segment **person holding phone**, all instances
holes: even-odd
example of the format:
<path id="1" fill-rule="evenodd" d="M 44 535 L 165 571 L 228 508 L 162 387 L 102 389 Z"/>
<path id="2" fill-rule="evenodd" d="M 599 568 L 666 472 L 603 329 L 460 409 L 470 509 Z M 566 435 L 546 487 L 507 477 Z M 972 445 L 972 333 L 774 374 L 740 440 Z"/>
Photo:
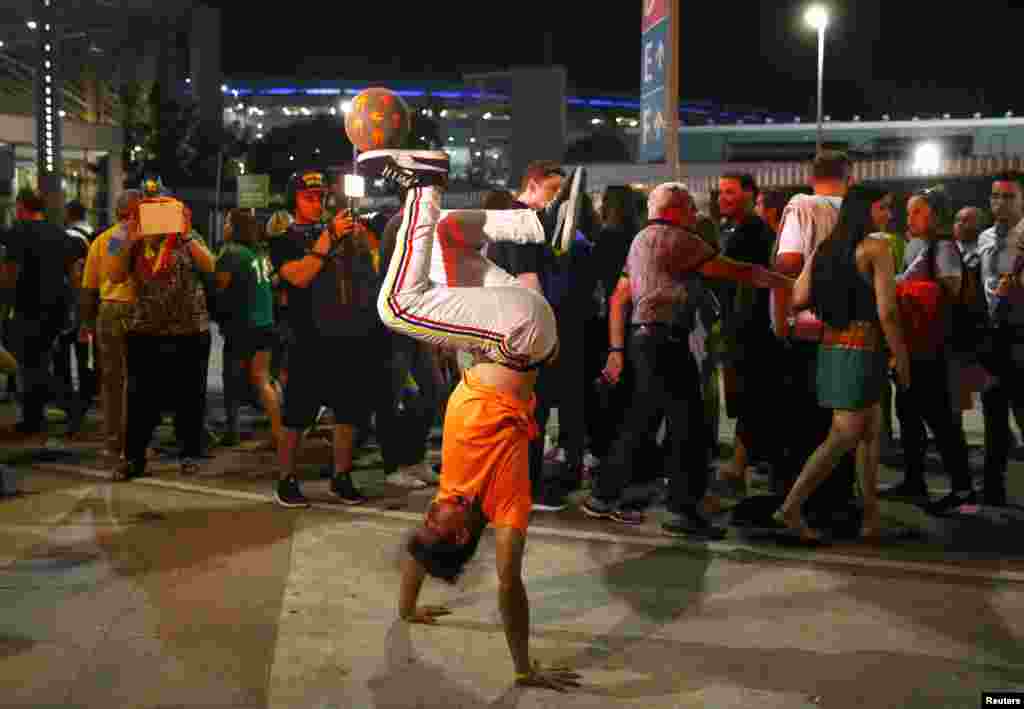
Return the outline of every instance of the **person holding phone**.
<path id="1" fill-rule="evenodd" d="M 802 517 L 803 503 L 834 470 L 842 457 L 856 448 L 859 457 L 864 510 L 861 538 L 875 540 L 881 531 L 877 488 L 882 414 L 880 404 L 887 377 L 887 358 L 884 345 L 886 341 L 894 359 L 897 384 L 905 391 L 911 386 L 910 359 L 900 324 L 895 287 L 893 254 L 886 235 L 872 232 L 871 207 L 885 198 L 885 190 L 869 186 L 854 186 L 844 199 L 836 226 L 806 262 L 793 290 L 792 307 L 794 311 L 812 308 L 825 326 L 817 361 L 817 393 L 820 406 L 832 409 L 832 424 L 827 438 L 809 457 L 774 520 L 797 533 L 800 541 L 811 545 L 822 541 L 819 533 L 809 527 Z"/>

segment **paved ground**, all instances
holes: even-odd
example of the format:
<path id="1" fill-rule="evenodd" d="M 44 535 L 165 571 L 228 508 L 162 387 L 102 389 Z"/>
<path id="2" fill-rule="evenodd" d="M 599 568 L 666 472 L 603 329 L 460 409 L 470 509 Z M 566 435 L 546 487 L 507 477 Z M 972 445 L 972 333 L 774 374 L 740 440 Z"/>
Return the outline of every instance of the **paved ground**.
<path id="1" fill-rule="evenodd" d="M 395 623 L 396 558 L 401 539 L 411 523 L 402 513 L 321 509 L 289 513 L 262 502 L 180 491 L 140 482 L 119 485 L 36 471 L 27 482 L 30 493 L 0 504 L 0 704 L 6 707 L 604 707 L 977 707 L 981 690 L 1024 688 L 1024 588 L 1020 576 L 990 571 L 972 578 L 953 574 L 961 566 L 932 563 L 927 570 L 746 554 L 725 545 L 692 545 L 646 538 L 590 538 L 549 529 L 532 530 L 525 567 L 532 608 L 534 654 L 543 661 L 568 663 L 584 674 L 584 688 L 567 696 L 514 688 L 495 598 L 493 546 L 489 535 L 464 579 L 455 588 L 427 582 L 424 602 L 448 602 L 455 612 L 434 629 Z"/>
<path id="2" fill-rule="evenodd" d="M 364 449 L 355 476 L 373 498 L 365 510 L 332 505 L 318 467 L 330 458 L 326 441 L 314 437 L 303 454 L 304 488 L 318 503 L 311 511 L 285 511 L 268 504 L 274 472 L 273 454 L 257 450 L 267 424 L 250 415 L 253 438 L 204 462 L 204 476 L 183 478 L 172 459 L 155 460 L 150 478 L 114 485 L 97 457 L 95 432 L 73 444 L 0 449 L 0 457 L 19 472 L 22 495 L 0 500 L 0 706 L 7 707 L 702 707 L 978 707 L 981 690 L 1024 688 L 1024 544 L 1019 525 L 931 519 L 908 505 L 886 503 L 883 512 L 889 528 L 904 531 L 876 548 L 850 542 L 811 552 L 731 532 L 724 542 L 697 545 L 658 534 L 659 508 L 642 528 L 624 529 L 586 519 L 575 510 L 534 516 L 526 562 L 536 657 L 570 664 L 584 675 L 584 688 L 568 696 L 515 688 L 496 603 L 492 539 L 486 536 L 479 555 L 457 587 L 428 582 L 423 601 L 449 603 L 455 612 L 434 629 L 395 623 L 396 562 L 403 536 L 422 514 L 431 491 L 406 492 L 383 484 L 378 452 Z M 1011 497 L 1023 500 L 1024 463 L 1011 465 Z M 969 436 L 978 443 L 979 421 L 968 417 Z M 173 434 L 166 426 L 159 431 L 166 445 Z M 884 478 L 898 479 L 899 471 L 886 468 Z"/>

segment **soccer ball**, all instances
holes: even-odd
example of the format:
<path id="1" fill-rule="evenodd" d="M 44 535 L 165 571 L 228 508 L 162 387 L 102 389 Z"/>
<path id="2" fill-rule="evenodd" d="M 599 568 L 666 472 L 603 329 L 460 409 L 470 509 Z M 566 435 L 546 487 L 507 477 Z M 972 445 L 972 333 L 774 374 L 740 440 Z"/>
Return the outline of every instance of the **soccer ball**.
<path id="1" fill-rule="evenodd" d="M 411 131 L 412 114 L 408 106 L 402 98 L 387 88 L 375 87 L 364 90 L 353 99 L 351 109 L 345 116 L 345 131 L 352 144 L 360 151 L 401 148 L 405 143 Z"/>

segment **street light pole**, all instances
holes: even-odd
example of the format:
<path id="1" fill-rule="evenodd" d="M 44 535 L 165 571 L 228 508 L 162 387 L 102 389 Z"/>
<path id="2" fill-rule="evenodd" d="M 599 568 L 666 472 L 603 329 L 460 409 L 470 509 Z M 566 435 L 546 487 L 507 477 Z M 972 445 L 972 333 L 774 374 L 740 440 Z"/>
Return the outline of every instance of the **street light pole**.
<path id="1" fill-rule="evenodd" d="M 824 59 L 825 34 L 826 24 L 821 23 L 818 28 L 818 62 L 817 85 L 817 131 L 816 154 L 822 152 L 823 140 L 823 81 Z"/>
<path id="2" fill-rule="evenodd" d="M 816 152 L 821 152 L 823 144 L 823 80 L 825 32 L 829 21 L 828 10 L 823 5 L 813 5 L 807 9 L 804 21 L 818 32 L 818 57 L 817 88 L 817 129 Z"/>

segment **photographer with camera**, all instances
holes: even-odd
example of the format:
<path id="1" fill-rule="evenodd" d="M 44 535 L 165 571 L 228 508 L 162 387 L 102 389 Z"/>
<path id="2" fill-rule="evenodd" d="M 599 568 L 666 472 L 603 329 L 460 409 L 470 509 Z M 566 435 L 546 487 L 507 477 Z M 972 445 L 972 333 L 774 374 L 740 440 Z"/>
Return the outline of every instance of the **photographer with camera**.
<path id="1" fill-rule="evenodd" d="M 347 211 L 340 212 L 328 223 L 323 223 L 327 184 L 322 173 L 310 170 L 293 175 L 288 186 L 289 208 L 294 210 L 294 220 L 285 234 L 270 241 L 272 265 L 284 284 L 288 304 L 287 319 L 294 339 L 289 349 L 290 376 L 285 386 L 282 421 L 284 427 L 278 454 L 281 471 L 275 498 L 283 507 L 306 507 L 310 504 L 301 491 L 296 475 L 296 456 L 303 431 L 315 422 L 321 404 L 330 408 L 334 413 L 332 492 L 344 505 L 358 505 L 366 501 L 351 479 L 355 427 L 367 423 L 371 412 L 387 410 L 389 397 L 384 351 L 385 333 L 374 308 L 378 280 L 367 232 Z"/>

